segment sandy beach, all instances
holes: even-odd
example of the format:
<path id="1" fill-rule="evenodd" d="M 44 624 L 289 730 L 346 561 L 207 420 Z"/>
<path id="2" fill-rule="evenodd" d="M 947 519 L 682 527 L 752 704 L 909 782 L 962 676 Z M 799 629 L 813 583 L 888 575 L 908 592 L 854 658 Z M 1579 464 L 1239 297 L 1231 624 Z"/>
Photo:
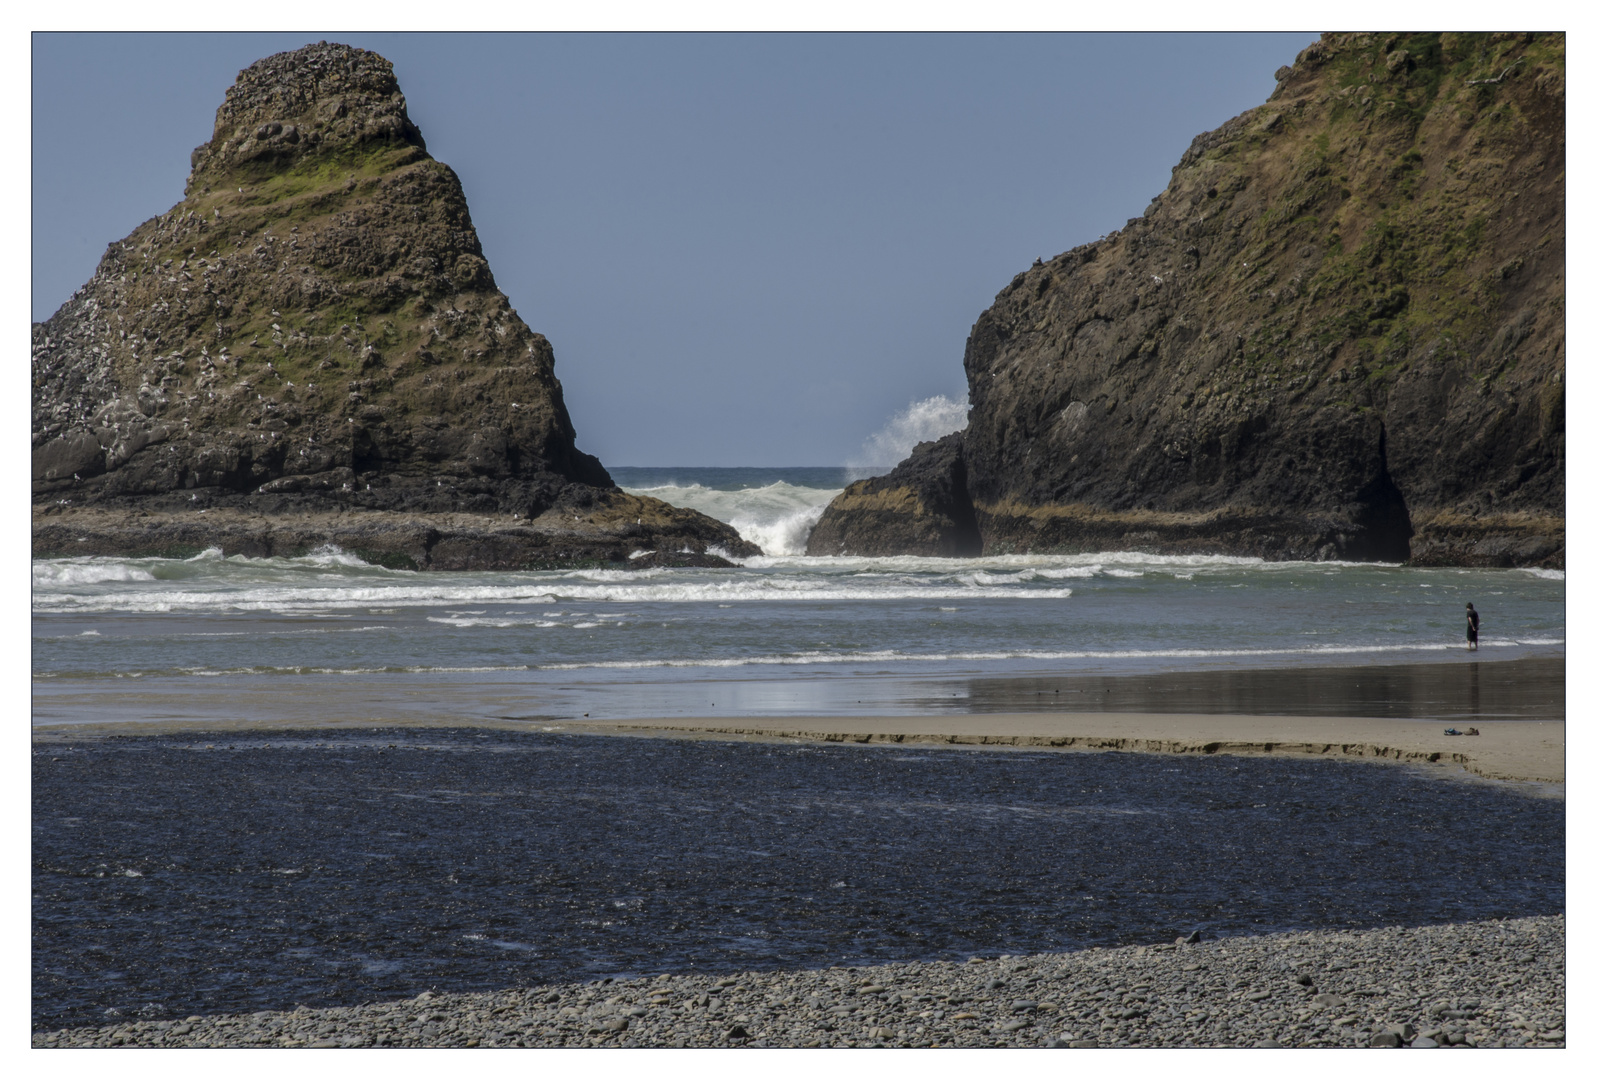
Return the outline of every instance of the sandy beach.
<path id="1" fill-rule="evenodd" d="M 460 728 L 658 737 L 791 740 L 836 743 L 923 743 L 965 748 L 1337 757 L 1431 767 L 1442 773 L 1540 785 L 1556 796 L 1565 780 L 1565 661 L 1561 657 L 1482 662 L 1335 666 L 1123 675 L 1021 676 L 904 684 L 899 711 L 841 709 L 786 716 L 642 714 L 579 717 L 540 710 L 526 688 L 485 676 L 463 692 L 419 680 L 400 689 L 335 684 L 253 699 L 249 718 L 238 717 L 236 700 L 224 689 L 174 698 L 154 686 L 128 686 L 120 699 L 121 715 L 95 722 L 71 722 L 96 711 L 97 690 L 80 701 L 47 684 L 48 696 L 35 701 L 35 742 L 200 732 L 341 730 L 361 727 Z M 459 701 L 459 708 L 441 715 L 439 700 Z M 1443 734 L 1448 729 L 1480 731 L 1478 736 Z"/>
<path id="2" fill-rule="evenodd" d="M 599 735 L 774 740 L 857 744 L 918 743 L 970 749 L 1009 749 L 1166 754 L 1286 755 L 1313 758 L 1340 757 L 1435 768 L 1441 773 L 1534 784 L 1544 793 L 1561 797 L 1565 776 L 1564 720 L 1525 720 L 1473 723 L 1345 717 L 1187 713 L 1056 713 L 951 714 L 939 716 L 868 716 L 641 718 L 522 721 L 509 719 L 384 716 L 363 720 L 344 715 L 322 720 L 153 721 L 35 727 L 35 743 L 63 743 L 123 736 L 216 732 L 326 731 L 366 728 L 463 728 Z M 1479 736 L 1442 734 L 1449 727 L 1479 730 Z"/>
<path id="3" fill-rule="evenodd" d="M 52 994 L 95 998 L 94 1008 L 36 1020 L 35 1046 L 674 1046 L 1180 1046 L 1559 1045 L 1563 1027 L 1561 918 L 1528 937 L 1481 917 L 1553 916 L 1562 896 L 1526 904 L 1513 898 L 1417 908 L 1401 897 L 1451 895 L 1427 886 L 1431 830 L 1485 799 L 1539 803 L 1518 825 L 1560 814 L 1565 782 L 1562 660 L 1480 664 L 1479 689 L 1461 665 L 1239 672 L 972 680 L 923 712 L 882 715 L 585 717 L 485 715 L 486 709 L 390 708 L 352 693 L 246 718 L 215 712 L 106 723 L 34 722 L 35 818 L 51 830 L 52 908 L 76 927 L 71 948 L 45 948 Z M 1097 813 L 1092 795 L 1037 786 L 1052 770 L 1026 774 L 1018 790 L 991 778 L 1037 766 L 1039 753 L 1077 759 L 1061 769 L 1143 807 L 1137 785 L 1170 774 L 1161 789 L 1213 780 L 1171 812 L 1204 815 L 1197 832 L 1132 834 L 1160 814 L 1115 819 L 1125 852 L 1069 855 L 1095 867 L 1091 897 L 1050 893 L 1079 920 L 1097 918 L 1108 864 L 1157 848 L 1187 883 L 1174 906 L 1141 894 L 1133 867 L 1116 906 L 1140 904 L 1138 926 L 1213 927 L 1245 966 L 1198 994 L 1183 954 L 1161 946 L 1085 950 L 1035 938 L 1024 913 L 945 881 L 935 910 L 898 913 L 887 927 L 929 934 L 956 902 L 977 904 L 950 924 L 956 937 L 999 917 L 1014 956 L 1013 992 L 944 962 L 852 966 L 853 941 L 783 945 L 784 963 L 690 974 L 722 929 L 694 945 L 692 926 L 721 926 L 748 916 L 698 913 L 695 903 L 743 904 L 741 876 L 714 877 L 754 855 L 762 872 L 776 836 L 744 835 L 772 784 L 787 794 L 801 768 L 819 769 L 793 792 L 826 791 L 824 799 L 774 793 L 794 882 L 853 879 L 829 852 L 844 833 L 854 838 L 837 850 L 918 851 L 908 834 L 940 822 L 1010 821 L 1019 789 L 1022 815 Z M 81 936 L 102 934 L 94 896 L 118 896 L 107 914 L 155 889 L 190 942 L 216 934 L 216 888 L 231 896 L 245 904 L 292 900 L 299 952 L 280 953 L 282 933 L 262 908 L 222 964 L 239 978 L 285 988 L 254 1004 L 236 994 L 208 1005 L 182 962 L 139 993 L 176 996 L 161 1012 L 130 1014 L 81 970 Z M 687 952 L 672 960 L 612 961 L 613 971 L 671 971 L 670 984 L 700 1004 L 656 1017 L 655 984 L 580 978 L 584 934 L 564 907 L 548 915 L 576 937 L 494 928 L 502 896 L 477 867 L 582 864 L 595 879 L 593 918 L 612 920 L 611 895 L 631 895 L 664 849 L 697 878 L 645 905 L 666 921 L 603 934 L 608 948 L 650 948 L 660 927 Z M 1392 930 L 1337 930 L 1371 917 L 1374 892 L 1287 951 L 1314 987 L 1280 983 L 1282 935 L 1243 939 L 1253 925 L 1299 925 L 1275 911 L 1300 889 L 1329 890 L 1354 869 L 1389 905 Z M 429 945 L 405 919 L 437 902 L 466 903 L 489 930 Z M 327 888 L 377 891 L 389 906 L 377 919 L 312 933 L 335 909 L 309 919 Z M 941 827 L 922 855 L 967 870 L 1020 834 L 1001 826 L 989 843 Z M 850 963 L 848 984 L 892 986 L 893 1009 L 844 1012 L 848 987 L 826 985 L 825 963 Z M 1503 843 L 1537 843 L 1535 830 L 1516 840 L 1477 837 L 1455 852 L 1488 883 L 1516 879 L 1517 870 L 1489 870 Z M 1403 999 L 1355 1009 L 1365 991 L 1338 971 L 1402 969 Z M 815 932 L 844 923 L 869 935 L 884 925 L 837 892 Z M 371 987 L 342 1004 L 308 968 L 336 961 Z M 1231 845 L 1264 828 L 1273 841 L 1231 862 L 1207 852 L 1236 828 Z M 1462 940 L 1502 958 L 1442 980 Z M 383 973 L 426 961 L 450 969 L 438 984 Z M 1365 789 L 1411 817 L 1365 819 Z M 894 879 L 866 889 L 908 898 L 922 886 Z M 913 792 L 892 786 L 929 770 L 948 777 Z M 1077 987 L 1095 957 L 1107 964 L 1101 986 Z M 1388 712 L 1386 716 L 1318 715 L 1338 705 Z M 1545 962 L 1533 974 L 1519 969 L 1528 942 Z M 699 813 L 723 798 L 740 809 L 729 817 Z M 473 829 L 483 817 L 538 828 Z M 1192 891 L 1213 879 L 1222 883 L 1211 904 Z M 1009 882 L 1008 853 L 984 873 Z M 117 939 L 137 971 L 139 945 Z M 1318 769 L 1306 787 L 1287 774 Z"/>
<path id="4" fill-rule="evenodd" d="M 1347 757 L 1408 764 L 1459 767 L 1485 779 L 1564 784 L 1564 721 L 1518 721 L 1478 726 L 1479 736 L 1447 736 L 1442 733 L 1449 725 L 1434 721 L 1399 721 L 1349 717 L 1323 717 L 1131 713 L 1034 713 L 960 716 L 725 718 L 595 721 L 546 726 L 555 730 L 591 733 L 749 737 L 851 743 L 922 743 L 952 746 L 1184 754 L 1291 755 L 1309 757 Z"/>

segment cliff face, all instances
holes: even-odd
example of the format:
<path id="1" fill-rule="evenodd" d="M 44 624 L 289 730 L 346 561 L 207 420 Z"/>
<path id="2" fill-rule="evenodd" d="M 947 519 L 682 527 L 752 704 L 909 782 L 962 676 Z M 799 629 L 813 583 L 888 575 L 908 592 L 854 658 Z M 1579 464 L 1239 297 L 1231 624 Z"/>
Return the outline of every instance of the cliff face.
<path id="1" fill-rule="evenodd" d="M 1563 564 L 1564 49 L 1562 35 L 1326 35 L 1280 72 L 1270 101 L 1197 138 L 1174 169 L 1169 187 L 1121 231 L 1020 273 L 975 323 L 964 358 L 972 410 L 962 441 L 968 493 L 985 552 L 1134 549 L 1490 565 Z"/>
<path id="2" fill-rule="evenodd" d="M 108 248 L 93 278 L 33 334 L 33 469 L 36 512 L 214 509 L 273 515 L 350 511 L 499 514 L 524 523 L 558 507 L 561 521 L 592 508 L 603 517 L 621 497 L 601 463 L 577 449 L 548 340 L 528 328 L 495 285 L 455 173 L 429 156 L 387 60 L 365 50 L 323 43 L 261 60 L 241 73 L 218 111 L 212 139 L 195 150 L 184 200 Z M 637 546 L 721 544 L 736 553 L 753 549 L 727 527 L 689 510 L 628 504 Z"/>

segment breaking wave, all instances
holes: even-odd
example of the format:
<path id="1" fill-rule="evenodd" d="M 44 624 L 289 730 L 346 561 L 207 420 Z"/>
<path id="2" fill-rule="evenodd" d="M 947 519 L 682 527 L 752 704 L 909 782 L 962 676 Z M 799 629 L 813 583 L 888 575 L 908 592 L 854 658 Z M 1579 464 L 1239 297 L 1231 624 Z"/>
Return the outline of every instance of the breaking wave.
<path id="1" fill-rule="evenodd" d="M 541 580 L 493 585 L 441 581 L 436 584 L 308 587 L 282 586 L 223 592 L 208 590 L 147 590 L 100 593 L 60 591 L 35 596 L 34 611 L 54 613 L 224 611 L 309 615 L 354 609 L 417 607 L 461 603 L 527 603 L 556 604 L 564 601 L 653 603 L 1022 599 L 1037 600 L 1066 599 L 1072 594 L 1068 587 L 1030 588 L 946 578 L 925 582 L 906 577 L 895 581 L 857 580 L 847 577 L 756 575 L 695 580 L 651 575 L 656 572 L 598 571 L 589 574 L 626 574 L 626 581 L 585 580 L 574 574 L 560 581 Z"/>
<path id="2" fill-rule="evenodd" d="M 768 555 L 802 555 L 810 533 L 825 508 L 841 489 L 806 487 L 779 481 L 764 486 L 734 490 L 726 490 L 697 484 L 673 485 L 626 489 L 632 494 L 651 496 L 673 505 L 697 510 L 736 529 L 743 538 L 758 545 Z"/>
<path id="3" fill-rule="evenodd" d="M 933 441 L 967 426 L 969 403 L 967 394 L 953 400 L 940 394 L 913 403 L 891 417 L 885 426 L 865 440 L 859 458 L 848 463 L 850 469 L 861 477 L 876 474 L 890 469 L 909 456 L 916 444 L 925 441 Z"/>

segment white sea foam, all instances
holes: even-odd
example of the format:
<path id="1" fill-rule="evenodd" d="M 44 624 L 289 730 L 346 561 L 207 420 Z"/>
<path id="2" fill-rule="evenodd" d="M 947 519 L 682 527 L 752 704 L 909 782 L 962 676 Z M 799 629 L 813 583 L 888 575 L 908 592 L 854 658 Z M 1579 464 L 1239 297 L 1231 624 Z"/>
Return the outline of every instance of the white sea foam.
<path id="1" fill-rule="evenodd" d="M 1550 580 L 1556 580 L 1561 581 L 1565 580 L 1565 571 L 1552 569 L 1532 568 L 1526 568 L 1526 571 L 1534 576 Z"/>
<path id="2" fill-rule="evenodd" d="M 565 580 L 497 585 L 454 583 L 435 575 L 419 576 L 408 583 L 361 586 L 256 585 L 247 589 L 226 592 L 180 589 L 99 593 L 60 591 L 35 595 L 35 612 L 118 612 L 249 611 L 341 617 L 344 610 L 380 604 L 389 607 L 422 607 L 461 603 L 528 603 L 591 602 L 652 603 L 941 600 L 999 598 L 1061 601 L 1071 595 L 1070 588 L 1026 588 L 1003 584 L 969 584 L 943 576 L 928 580 L 905 575 L 889 580 L 823 575 L 755 575 L 702 579 L 628 575 L 621 581 L 581 580 L 604 571 L 565 575 Z"/>
<path id="3" fill-rule="evenodd" d="M 155 581 L 155 577 L 151 572 L 127 560 L 93 557 L 75 559 L 39 561 L 32 563 L 32 580 L 35 588 L 84 585 L 112 582 Z"/>
<path id="4" fill-rule="evenodd" d="M 339 668 L 335 667 L 304 665 L 261 665 L 217 669 L 196 667 L 178 669 L 175 674 L 206 678 L 241 676 L 329 675 L 352 676 L 398 674 L 486 674 L 504 672 L 523 672 L 532 670 L 530 665 L 515 665 L 444 666 L 440 665 L 400 665 Z M 166 671 L 119 673 L 131 677 L 174 674 Z"/>
<path id="5" fill-rule="evenodd" d="M 489 627 L 503 629 L 517 627 L 551 628 L 565 626 L 569 624 L 533 618 L 516 618 L 450 617 L 428 616 L 426 622 L 462 628 Z"/>
<path id="6" fill-rule="evenodd" d="M 470 674 L 542 671 L 682 669 L 723 669 L 865 664 L 890 664 L 1083 661 L 1110 664 L 1119 661 L 1259 661 L 1411 654 L 1462 652 L 1466 646 L 1456 642 L 1425 641 L 1409 643 L 1378 643 L 1270 648 L 1210 648 L 1038 650 L 1034 649 L 1004 649 L 912 652 L 893 649 L 861 650 L 806 650 L 776 655 L 595 660 L 531 665 L 402 665 L 337 667 L 317 665 L 260 665 L 222 668 L 188 667 L 174 669 L 103 672 L 98 676 L 116 679 L 183 676 L 201 678 L 248 676 L 363 676 Z M 1481 642 L 1481 649 L 1563 645 L 1563 638 L 1527 638 Z M 37 671 L 33 676 L 37 681 L 84 675 L 66 671 Z"/>
<path id="7" fill-rule="evenodd" d="M 192 632 L 178 631 L 172 632 L 172 637 L 194 638 L 259 637 L 288 637 L 310 635 L 353 634 L 391 631 L 395 628 L 385 625 L 361 625 L 357 626 L 329 626 L 309 628 L 286 629 L 274 627 L 268 630 L 258 629 L 234 631 L 202 631 Z M 397 611 L 388 611 L 389 615 L 399 614 Z"/>
<path id="8" fill-rule="evenodd" d="M 604 568 L 532 573 L 410 573 L 385 570 L 332 548 L 298 559 L 253 559 L 206 554 L 191 560 L 49 560 L 34 563 L 33 609 L 39 613 L 257 611 L 327 620 L 348 619 L 367 612 L 433 606 L 445 608 L 450 617 L 514 618 L 485 605 L 559 606 L 604 603 L 669 603 L 959 601 L 994 599 L 1058 601 L 1071 596 L 1065 582 L 1096 580 L 1106 587 L 1116 580 L 1210 577 L 1230 586 L 1280 578 L 1382 572 L 1366 564 L 1268 563 L 1258 558 L 1101 552 L 1078 555 L 1019 555 L 956 559 L 911 556 L 814 558 L 777 554 L 747 559 L 742 571 L 655 568 L 641 571 Z M 1412 586 L 1430 584 L 1412 578 L 1432 571 L 1402 571 Z"/>
<path id="9" fill-rule="evenodd" d="M 260 558 L 241 555 L 225 556 L 218 548 L 209 548 L 186 559 L 98 557 L 82 557 L 34 561 L 31 568 L 34 589 L 48 592 L 62 588 L 129 583 L 185 581 L 202 582 L 214 587 L 235 587 L 249 583 L 337 579 L 351 576 L 394 578 L 415 577 L 414 571 L 398 571 L 368 564 L 357 557 L 330 544 L 302 556 Z"/>
<path id="10" fill-rule="evenodd" d="M 355 676 L 465 674 L 489 674 L 509 672 L 525 672 L 533 670 L 528 664 L 515 665 L 399 665 L 336 667 L 309 665 L 262 665 L 214 668 L 198 667 L 137 671 L 95 672 L 100 678 L 188 677 L 209 679 L 248 676 Z M 41 680 L 71 677 L 84 678 L 84 672 L 39 671 L 32 678 Z"/>
<path id="11" fill-rule="evenodd" d="M 890 418 L 886 425 L 866 439 L 861 449 L 861 455 L 848 463 L 851 472 L 863 476 L 890 469 L 909 456 L 917 443 L 935 440 L 967 427 L 969 407 L 968 396 L 962 395 L 957 399 L 937 395 L 913 403 Z"/>
<path id="12" fill-rule="evenodd" d="M 1028 567 L 1020 571 L 1016 576 L 1022 580 L 1034 580 L 1040 578 L 1046 580 L 1053 580 L 1090 578 L 1103 572 L 1103 566 L 1096 564 L 1084 566 L 1059 568 L 1054 569 L 1046 568 Z"/>
<path id="13" fill-rule="evenodd" d="M 317 569 L 332 568 L 355 569 L 390 574 L 414 574 L 415 571 L 393 570 L 367 563 L 355 555 L 335 545 L 322 545 L 301 557 L 255 557 L 238 554 L 226 557 L 219 549 L 210 548 L 191 558 L 186 562 L 222 562 L 238 567 L 256 567 L 264 569 Z"/>
<path id="14" fill-rule="evenodd" d="M 687 668 L 733 668 L 749 666 L 796 666 L 830 664 L 916 662 L 1050 661 L 1073 660 L 1100 661 L 1186 659 L 1206 660 L 1213 659 L 1304 657 L 1463 651 L 1463 644 L 1432 642 L 1396 644 L 1375 644 L 1266 649 L 1007 650 L 910 653 L 893 650 L 846 652 L 801 652 L 784 655 L 744 657 L 648 659 L 574 662 L 537 665 L 540 670 Z M 1481 648 L 1563 644 L 1563 640 L 1483 641 Z"/>
<path id="15" fill-rule="evenodd" d="M 1099 552 L 1074 555 L 1032 554 L 952 558 L 921 556 L 830 556 L 768 555 L 742 560 L 744 566 L 755 569 L 785 569 L 803 572 L 868 571 L 957 574 L 977 571 L 996 572 L 1034 570 L 1038 576 L 1051 579 L 1086 578 L 1105 574 L 1110 569 L 1161 573 L 1250 570 L 1271 573 L 1300 573 L 1307 569 L 1383 567 L 1389 564 L 1271 562 L 1255 557 L 1208 555 L 1161 555 L 1138 552 Z"/>
<path id="16" fill-rule="evenodd" d="M 779 481 L 762 487 L 731 490 L 725 490 L 694 484 L 629 489 L 630 493 L 651 496 L 674 505 L 694 509 L 732 526 L 744 539 L 756 544 L 769 555 L 802 555 L 810 533 L 825 507 L 842 490 L 805 487 Z"/>

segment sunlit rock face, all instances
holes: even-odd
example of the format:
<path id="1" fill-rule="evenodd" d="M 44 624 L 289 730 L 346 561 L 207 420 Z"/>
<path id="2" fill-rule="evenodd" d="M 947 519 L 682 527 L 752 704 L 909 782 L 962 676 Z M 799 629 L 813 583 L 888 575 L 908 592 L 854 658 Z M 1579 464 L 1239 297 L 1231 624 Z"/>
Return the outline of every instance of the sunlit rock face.
<path id="1" fill-rule="evenodd" d="M 974 325 L 964 356 L 971 410 L 960 462 L 985 553 L 1123 549 L 1485 565 L 1562 565 L 1564 540 L 1564 43 L 1561 34 L 1327 34 L 1280 71 L 1269 101 L 1196 138 L 1144 215 L 1109 236 L 1034 265 L 1006 286 Z M 868 530 L 835 517 L 830 526 L 869 547 Z M 874 504 L 878 532 L 890 527 Z"/>
<path id="2" fill-rule="evenodd" d="M 507 515 L 524 522 L 565 506 L 558 519 L 568 524 L 588 511 L 631 522 L 639 548 L 665 535 L 701 552 L 708 543 L 738 549 L 737 533 L 694 512 L 665 507 L 609 506 L 620 496 L 599 460 L 578 450 L 548 341 L 525 324 L 493 281 L 457 175 L 428 154 L 388 61 L 372 52 L 325 42 L 263 59 L 241 72 L 218 111 L 211 140 L 194 151 L 184 201 L 109 246 L 93 278 L 33 334 L 33 480 L 36 505 L 161 510 L 213 507 L 281 514 L 359 510 Z"/>

